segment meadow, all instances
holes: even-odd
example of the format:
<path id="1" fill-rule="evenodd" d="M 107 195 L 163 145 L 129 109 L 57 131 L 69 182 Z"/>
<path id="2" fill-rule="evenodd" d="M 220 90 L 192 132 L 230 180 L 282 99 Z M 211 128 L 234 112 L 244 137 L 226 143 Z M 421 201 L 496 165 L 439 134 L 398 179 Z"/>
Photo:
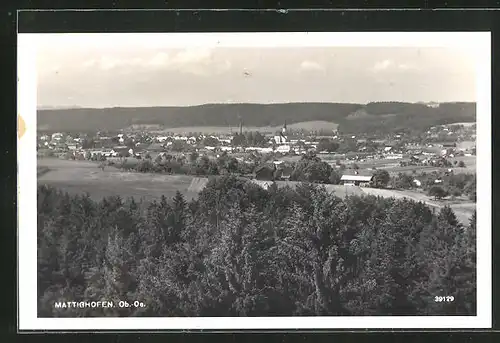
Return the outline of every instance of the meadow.
<path id="1" fill-rule="evenodd" d="M 73 161 L 47 158 L 38 160 L 38 169 L 43 168 L 47 168 L 50 170 L 38 177 L 38 185 L 44 184 L 60 188 L 71 194 L 88 193 L 95 200 L 100 200 L 106 196 L 113 196 L 145 198 L 146 200 L 160 199 L 162 195 L 169 197 L 173 197 L 178 189 L 189 200 L 198 194 L 188 190 L 193 178 L 194 177 L 181 175 L 169 175 L 149 174 L 130 172 L 123 172 L 111 166 L 107 166 L 104 171 L 99 168 L 97 163 L 85 161 Z"/>
<path id="2" fill-rule="evenodd" d="M 38 184 L 57 187 L 71 194 L 88 193 L 95 200 L 100 200 L 106 196 L 114 196 L 143 198 L 147 200 L 159 200 L 162 195 L 171 199 L 178 190 L 189 200 L 197 196 L 206 184 L 208 179 L 184 175 L 175 175 L 153 174 L 121 171 L 114 167 L 108 166 L 102 171 L 95 162 L 66 160 L 51 158 L 38 159 Z M 424 202 L 430 206 L 439 209 L 445 205 L 449 205 L 454 210 L 457 218 L 466 224 L 476 207 L 475 203 L 469 202 L 463 202 L 455 203 L 445 200 L 437 202 L 430 199 L 427 195 L 414 191 L 407 191 L 367 188 L 363 187 L 334 185 L 325 185 L 328 191 L 333 192 L 338 196 L 342 198 L 349 195 L 360 195 L 367 194 L 384 197 L 394 197 L 398 199 L 404 198 Z M 277 185 L 281 187 L 288 186 L 295 187 L 298 182 L 286 181 L 278 181 Z"/>

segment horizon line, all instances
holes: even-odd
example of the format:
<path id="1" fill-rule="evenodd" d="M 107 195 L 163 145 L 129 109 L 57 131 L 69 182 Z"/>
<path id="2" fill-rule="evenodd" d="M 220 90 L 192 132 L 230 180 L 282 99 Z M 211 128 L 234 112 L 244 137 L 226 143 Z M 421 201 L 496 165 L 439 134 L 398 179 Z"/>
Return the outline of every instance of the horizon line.
<path id="1" fill-rule="evenodd" d="M 408 101 L 389 100 L 387 101 L 370 101 L 365 103 L 359 102 L 343 102 L 321 101 L 305 101 L 283 102 L 214 102 L 189 105 L 149 105 L 121 106 L 86 107 L 77 105 L 66 106 L 62 105 L 61 106 L 45 105 L 37 106 L 35 110 L 59 110 L 82 109 L 108 109 L 131 108 L 172 108 L 176 107 L 181 108 L 197 107 L 213 105 L 274 105 L 301 104 L 330 104 L 353 105 L 361 105 L 365 106 L 374 103 L 392 103 L 415 104 L 441 104 L 464 103 L 477 103 L 477 101 L 466 101 L 462 100 L 446 101 L 418 101 L 414 102 Z"/>

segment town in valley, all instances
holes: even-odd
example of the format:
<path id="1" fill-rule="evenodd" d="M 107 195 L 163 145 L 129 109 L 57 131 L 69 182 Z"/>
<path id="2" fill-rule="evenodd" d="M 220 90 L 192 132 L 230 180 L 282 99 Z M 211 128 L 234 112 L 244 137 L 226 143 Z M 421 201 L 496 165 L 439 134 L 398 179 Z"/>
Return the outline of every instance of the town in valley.
<path id="1" fill-rule="evenodd" d="M 129 173 L 143 173 L 141 180 L 156 174 L 166 175 L 165 183 L 169 182 L 168 175 L 182 175 L 186 177 L 176 190 L 189 195 L 201 191 L 211 176 L 232 175 L 243 178 L 266 189 L 274 183 L 278 186 L 292 186 L 297 183 L 308 182 L 320 184 L 341 195 L 362 193 L 424 201 L 436 207 L 451 205 L 466 222 L 475 209 L 476 193 L 475 185 L 476 159 L 476 122 L 465 122 L 431 126 L 416 133 L 409 130 L 402 130 L 391 133 L 341 133 L 337 129 L 326 130 L 317 125 L 316 129 L 295 128 L 285 121 L 281 127 L 248 131 L 240 120 L 232 127 L 213 132 L 207 127 L 204 132 L 188 131 L 184 128 L 163 128 L 159 125 L 135 125 L 115 131 L 75 132 L 55 132 L 39 130 L 37 140 L 38 169 L 42 181 L 48 170 L 62 168 L 82 169 L 90 179 L 78 191 L 88 191 L 92 196 L 93 182 L 111 173 L 122 172 L 124 181 Z M 137 184 L 144 192 L 135 190 L 131 179 L 131 195 L 140 194 L 148 198 L 154 198 L 156 191 L 162 189 L 162 183 L 152 183 L 149 190 Z M 47 183 L 64 183 L 64 178 L 52 179 L 49 173 L 46 177 Z M 92 162 L 96 168 L 90 168 L 82 161 Z M 426 105 L 435 108 L 440 104 L 431 103 Z M 84 180 L 73 179 L 76 184 Z"/>

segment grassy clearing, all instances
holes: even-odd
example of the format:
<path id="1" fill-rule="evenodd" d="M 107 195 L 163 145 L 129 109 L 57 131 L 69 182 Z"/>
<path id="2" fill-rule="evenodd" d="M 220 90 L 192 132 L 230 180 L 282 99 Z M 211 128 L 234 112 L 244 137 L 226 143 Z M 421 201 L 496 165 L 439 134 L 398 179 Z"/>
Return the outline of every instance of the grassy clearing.
<path id="1" fill-rule="evenodd" d="M 60 188 L 72 194 L 88 193 L 94 199 L 99 200 L 106 196 L 118 195 L 124 198 L 131 197 L 143 198 L 147 200 L 159 200 L 163 194 L 168 198 L 173 197 L 178 189 L 188 200 L 194 198 L 203 187 L 205 182 L 199 182 L 202 178 L 185 175 L 148 174 L 131 172 L 121 172 L 111 167 L 106 167 L 104 171 L 98 168 L 98 163 L 83 161 L 71 161 L 55 159 L 39 159 L 37 169 L 47 171 L 38 175 L 38 185 L 45 184 Z M 364 195 L 368 194 L 385 197 L 405 198 L 424 202 L 430 206 L 438 209 L 446 205 L 450 205 L 461 222 L 467 223 L 476 207 L 476 203 L 470 202 L 434 201 L 425 194 L 413 191 L 401 191 L 337 185 L 324 185 L 328 191 L 333 192 L 340 198 L 350 195 Z M 289 186 L 294 188 L 299 182 L 276 182 L 279 187 Z"/>
<path id="2" fill-rule="evenodd" d="M 476 124 L 475 120 L 474 122 L 457 122 L 444 125 L 445 126 L 462 125 L 465 127 L 469 127 L 474 125 Z"/>
<path id="3" fill-rule="evenodd" d="M 382 189 L 368 188 L 362 188 L 365 194 L 384 197 L 393 197 L 397 199 L 407 199 L 419 202 L 423 202 L 432 208 L 436 208 L 438 210 L 446 205 L 450 206 L 453 210 L 458 220 L 464 224 L 468 224 L 470 218 L 476 208 L 476 203 L 469 201 L 459 202 L 459 203 L 449 200 L 434 201 L 434 200 L 425 194 L 413 191 L 406 191 Z"/>
<path id="4" fill-rule="evenodd" d="M 50 166 L 50 171 L 38 178 L 38 185 L 45 184 L 58 187 L 72 194 L 89 193 L 92 198 L 98 200 L 105 196 L 118 195 L 122 197 L 131 197 L 144 198 L 148 200 L 160 199 L 163 194 L 168 198 L 174 196 L 177 189 L 189 199 L 193 198 L 198 193 L 187 190 L 193 178 L 194 177 L 182 175 L 170 175 L 148 174 L 128 172 L 121 172 L 114 168 L 108 167 L 103 171 L 98 168 L 98 164 L 85 161 L 70 161 L 51 159 L 39 160 L 38 168 L 41 168 Z"/>
<path id="5" fill-rule="evenodd" d="M 38 166 L 37 169 L 37 177 L 39 177 L 45 174 L 51 170 L 47 167 L 43 166 Z"/>

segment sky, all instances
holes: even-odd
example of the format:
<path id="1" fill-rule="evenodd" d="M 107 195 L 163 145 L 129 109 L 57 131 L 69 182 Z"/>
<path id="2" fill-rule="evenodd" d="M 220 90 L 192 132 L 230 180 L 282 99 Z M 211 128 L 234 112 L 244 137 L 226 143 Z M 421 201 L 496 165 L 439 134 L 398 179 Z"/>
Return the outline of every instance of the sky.
<path id="1" fill-rule="evenodd" d="M 123 34 L 120 39 L 110 39 L 97 34 L 80 38 L 65 34 L 41 36 L 37 40 L 37 102 L 39 107 L 101 107 L 188 106 L 209 103 L 269 103 L 292 102 L 325 102 L 366 103 L 375 101 L 436 102 L 459 101 L 476 101 L 476 75 L 474 55 L 467 48 L 433 47 L 263 47 L 170 46 L 167 37 L 157 36 L 154 40 Z"/>

